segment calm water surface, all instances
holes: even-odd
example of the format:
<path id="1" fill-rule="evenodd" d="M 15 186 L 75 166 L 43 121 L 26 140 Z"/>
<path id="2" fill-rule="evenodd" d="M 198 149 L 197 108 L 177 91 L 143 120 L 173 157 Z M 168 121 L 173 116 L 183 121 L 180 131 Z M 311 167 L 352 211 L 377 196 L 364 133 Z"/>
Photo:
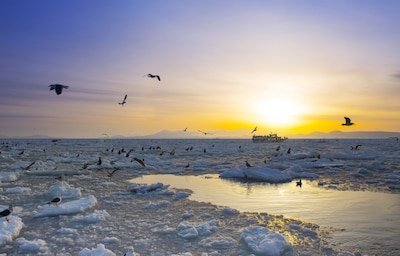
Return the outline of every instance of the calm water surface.
<path id="1" fill-rule="evenodd" d="M 230 207 L 240 211 L 265 212 L 272 214 L 284 215 L 285 217 L 296 218 L 323 226 L 328 226 L 345 230 L 334 233 L 334 240 L 345 246 L 351 247 L 355 246 L 361 248 L 366 245 L 387 246 L 396 248 L 400 234 L 400 195 L 396 194 L 356 191 L 343 191 L 331 190 L 319 187 L 314 183 L 303 180 L 303 187 L 297 187 L 295 182 L 282 184 L 254 183 L 247 183 L 221 179 L 217 175 L 195 176 L 153 175 L 146 175 L 130 181 L 136 183 L 150 183 L 161 182 L 175 188 L 193 190 L 190 199 L 203 202 L 209 202 L 217 205 Z"/>

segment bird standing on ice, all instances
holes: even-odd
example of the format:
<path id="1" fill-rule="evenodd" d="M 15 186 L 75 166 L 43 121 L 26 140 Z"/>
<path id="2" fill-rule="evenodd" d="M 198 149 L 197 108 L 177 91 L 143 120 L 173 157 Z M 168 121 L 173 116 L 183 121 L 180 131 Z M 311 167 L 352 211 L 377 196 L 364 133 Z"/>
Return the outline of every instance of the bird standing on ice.
<path id="1" fill-rule="evenodd" d="M 55 90 L 56 94 L 59 95 L 61 94 L 63 89 L 68 89 L 69 87 L 69 86 L 58 84 L 53 84 L 49 85 L 50 89 L 48 90 L 52 91 L 50 90 Z"/>
<path id="2" fill-rule="evenodd" d="M 13 206 L 14 205 L 10 204 L 8 209 L 6 209 L 0 212 L 0 217 L 6 217 L 6 220 L 8 223 L 9 219 L 8 221 L 7 216 L 9 216 L 13 211 Z"/>
<path id="3" fill-rule="evenodd" d="M 122 102 L 118 103 L 119 104 L 123 106 L 124 106 L 125 102 L 126 104 L 127 95 L 128 94 L 126 94 Z"/>
<path id="4" fill-rule="evenodd" d="M 245 161 L 246 167 L 250 168 L 251 167 L 253 166 L 249 163 L 247 162 L 249 161 Z"/>
<path id="5" fill-rule="evenodd" d="M 46 204 L 50 204 L 59 205 L 61 203 L 62 199 L 62 197 L 57 197 L 53 199 L 49 202 Z"/>
<path id="6" fill-rule="evenodd" d="M 355 124 L 352 122 L 351 123 L 351 119 L 347 117 L 343 117 L 345 118 L 345 123 L 342 124 L 342 126 L 351 126 Z"/>
<path id="7" fill-rule="evenodd" d="M 156 78 L 159 80 L 157 81 L 161 81 L 161 80 L 159 75 L 147 74 L 147 77 L 152 78 Z"/>

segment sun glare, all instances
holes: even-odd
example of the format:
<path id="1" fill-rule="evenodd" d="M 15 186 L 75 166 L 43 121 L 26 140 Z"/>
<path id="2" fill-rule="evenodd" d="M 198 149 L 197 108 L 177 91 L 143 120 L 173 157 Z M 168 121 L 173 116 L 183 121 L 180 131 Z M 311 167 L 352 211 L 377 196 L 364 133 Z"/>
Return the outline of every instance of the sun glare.
<path id="1" fill-rule="evenodd" d="M 254 112 L 257 119 L 262 123 L 267 126 L 281 127 L 285 127 L 289 126 L 296 125 L 298 121 L 298 115 L 302 113 L 303 109 L 301 105 L 290 100 L 286 99 L 275 99 L 271 100 L 260 101 L 255 104 L 255 108 Z"/>

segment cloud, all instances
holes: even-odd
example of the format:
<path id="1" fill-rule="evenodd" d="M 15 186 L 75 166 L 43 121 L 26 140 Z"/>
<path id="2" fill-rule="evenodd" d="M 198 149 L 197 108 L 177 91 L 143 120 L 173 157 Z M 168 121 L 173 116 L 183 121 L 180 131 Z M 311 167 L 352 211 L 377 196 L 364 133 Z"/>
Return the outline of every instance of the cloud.
<path id="1" fill-rule="evenodd" d="M 391 76 L 393 76 L 393 77 L 400 80 L 400 71 L 399 71 Z"/>

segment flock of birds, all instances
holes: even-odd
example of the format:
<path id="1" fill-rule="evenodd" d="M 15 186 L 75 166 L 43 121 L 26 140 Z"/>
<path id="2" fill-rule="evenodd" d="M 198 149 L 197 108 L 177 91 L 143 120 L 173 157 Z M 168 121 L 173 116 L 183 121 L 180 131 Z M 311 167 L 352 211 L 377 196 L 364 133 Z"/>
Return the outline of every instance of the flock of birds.
<path id="1" fill-rule="evenodd" d="M 51 84 L 50 86 L 49 84 L 50 91 L 53 90 L 55 90 L 56 94 L 59 95 L 62 93 L 63 89 L 67 89 L 70 87 L 65 85 L 59 84 Z M 353 123 L 349 117 L 344 117 L 345 121 L 345 123 L 342 123 L 342 126 L 351 126 L 355 124 L 356 123 Z M 159 75 L 155 75 L 150 73 L 146 75 L 146 76 L 150 78 L 157 78 L 158 81 L 161 81 L 161 79 Z M 123 106 L 126 104 L 127 100 L 127 94 L 126 94 L 121 102 L 117 103 Z M 199 130 L 197 130 L 205 135 L 211 135 L 211 133 L 206 132 Z M 257 126 L 252 130 L 251 134 L 255 133 L 257 130 Z M 183 130 L 186 132 L 187 131 L 187 127 Z"/>
<path id="2" fill-rule="evenodd" d="M 63 89 L 68 89 L 69 87 L 70 86 L 60 84 L 56 83 L 58 84 L 53 84 L 49 85 L 50 91 L 55 90 L 56 94 L 58 95 L 62 94 Z M 150 78 L 157 78 L 158 81 L 161 81 L 161 79 L 159 75 L 154 75 L 150 73 L 146 75 L 146 76 Z M 117 103 L 123 106 L 126 104 L 127 96 L 126 94 L 123 100 L 124 101 Z"/>

